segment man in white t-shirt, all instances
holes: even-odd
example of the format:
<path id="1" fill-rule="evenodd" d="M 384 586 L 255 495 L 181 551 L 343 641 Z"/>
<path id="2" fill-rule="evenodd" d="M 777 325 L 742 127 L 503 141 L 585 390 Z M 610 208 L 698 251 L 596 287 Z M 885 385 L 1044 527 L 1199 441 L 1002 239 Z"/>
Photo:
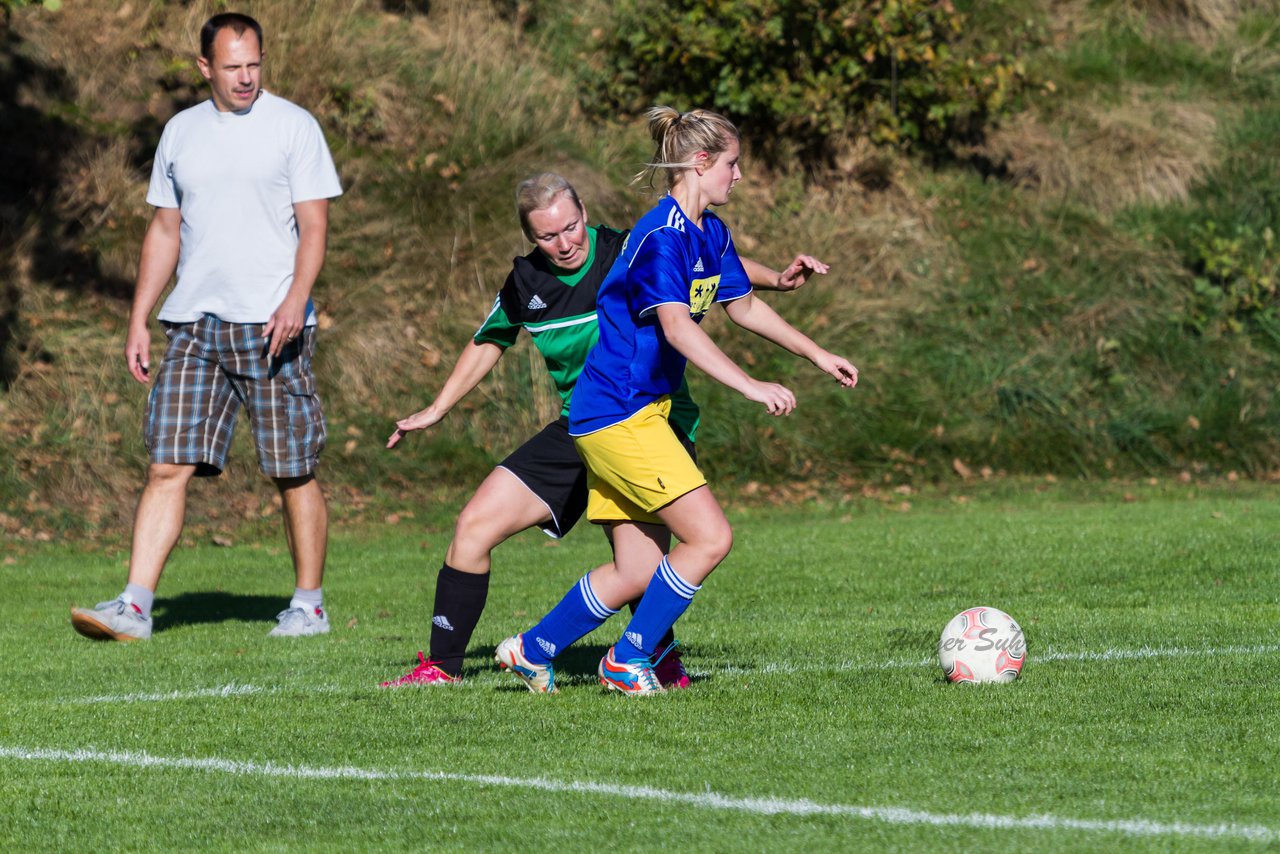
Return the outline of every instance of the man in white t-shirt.
<path id="1" fill-rule="evenodd" d="M 156 209 L 144 239 L 125 349 L 127 368 L 143 384 L 151 382 L 149 315 L 176 271 L 178 281 L 158 313 L 169 342 L 148 400 L 144 432 L 151 465 L 135 517 L 128 583 L 119 597 L 90 609 L 72 609 L 73 628 L 87 637 L 125 641 L 150 638 L 153 595 L 169 554 L 181 533 L 187 488 L 193 476 L 218 475 L 224 466 L 239 407 L 248 409 L 261 470 L 274 480 L 281 494 L 286 536 L 296 572 L 295 593 L 271 634 L 279 636 L 315 635 L 329 631 L 321 590 L 327 539 L 327 507 L 314 473 L 325 438 L 325 424 L 311 368 L 316 320 L 310 295 L 325 254 L 329 200 L 343 192 L 322 131 L 309 112 L 261 89 L 262 30 L 256 21 L 238 13 L 217 14 L 202 27 L 199 69 L 211 87 L 211 99 L 177 114 L 167 123 L 156 153 L 147 200 Z"/>

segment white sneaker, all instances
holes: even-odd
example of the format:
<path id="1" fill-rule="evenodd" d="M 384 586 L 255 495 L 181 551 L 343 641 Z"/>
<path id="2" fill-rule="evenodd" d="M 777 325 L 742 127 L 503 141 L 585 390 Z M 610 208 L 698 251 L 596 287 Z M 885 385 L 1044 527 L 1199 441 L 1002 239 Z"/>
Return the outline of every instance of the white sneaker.
<path id="1" fill-rule="evenodd" d="M 106 602 L 98 603 L 94 609 L 76 608 L 71 609 L 71 620 L 73 628 L 83 636 L 100 640 L 113 640 L 125 642 L 149 639 L 152 633 L 152 620 L 144 616 L 136 606 L 122 597 Z"/>
<path id="2" fill-rule="evenodd" d="M 277 615 L 278 625 L 269 632 L 269 636 L 288 637 L 302 637 L 328 633 L 330 628 L 329 620 L 323 608 L 318 607 L 311 610 L 298 607 L 286 609 Z"/>
<path id="3" fill-rule="evenodd" d="M 501 669 L 508 669 L 523 680 L 531 692 L 540 693 L 558 693 L 554 681 L 554 671 L 551 664 L 542 665 L 530 662 L 524 655 L 522 636 L 516 635 L 501 642 L 497 648 L 495 658 Z"/>

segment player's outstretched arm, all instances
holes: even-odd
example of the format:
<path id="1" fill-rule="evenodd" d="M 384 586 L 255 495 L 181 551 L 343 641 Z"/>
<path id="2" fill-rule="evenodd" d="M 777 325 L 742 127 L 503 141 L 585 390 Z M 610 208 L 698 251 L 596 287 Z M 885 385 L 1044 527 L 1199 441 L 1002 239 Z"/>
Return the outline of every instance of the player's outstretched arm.
<path id="1" fill-rule="evenodd" d="M 428 428 L 437 423 L 496 366 L 504 351 L 502 347 L 488 342 L 478 343 L 473 340 L 468 342 L 438 395 L 426 408 L 396 422 L 396 428 L 387 441 L 386 448 L 393 448 L 407 433 Z"/>
<path id="2" fill-rule="evenodd" d="M 177 267 L 180 247 L 181 211 L 176 208 L 156 208 L 144 238 L 125 345 L 126 367 L 138 382 L 145 384 L 149 382 L 150 344 L 149 320 L 151 312 Z"/>
<path id="3" fill-rule="evenodd" d="M 798 356 L 805 358 L 848 388 L 856 387 L 858 375 L 857 369 L 845 359 L 823 349 L 780 316 L 766 303 L 748 294 L 744 297 L 724 304 L 726 312 L 736 324 L 769 340 Z"/>
<path id="4" fill-rule="evenodd" d="M 795 290 L 803 286 L 814 273 L 826 275 L 830 266 L 811 256 L 800 254 L 781 273 L 751 259 L 739 256 L 741 262 L 750 282 L 754 288 L 762 290 L 787 291 Z"/>
<path id="5" fill-rule="evenodd" d="M 747 399 L 763 404 L 771 415 L 788 415 L 797 404 L 790 390 L 779 384 L 758 381 L 750 376 L 726 355 L 689 315 L 688 305 L 674 303 L 660 306 L 656 309 L 665 339 L 689 361 L 717 381 L 743 394 Z"/>

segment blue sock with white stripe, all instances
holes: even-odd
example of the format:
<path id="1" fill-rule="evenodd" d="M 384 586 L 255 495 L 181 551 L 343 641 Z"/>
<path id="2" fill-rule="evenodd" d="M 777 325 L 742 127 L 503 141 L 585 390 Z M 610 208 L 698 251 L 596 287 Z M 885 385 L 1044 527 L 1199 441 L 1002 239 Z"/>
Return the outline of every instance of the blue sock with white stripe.
<path id="1" fill-rule="evenodd" d="M 668 561 L 668 556 L 664 556 L 622 637 L 614 648 L 614 660 L 624 662 L 639 658 L 651 658 L 659 641 L 674 624 L 689 606 L 694 595 L 702 587 L 688 583 L 676 573 Z"/>
<path id="2" fill-rule="evenodd" d="M 587 573 L 541 621 L 524 634 L 524 655 L 534 664 L 547 664 L 561 651 L 601 625 L 618 611 L 605 606 L 596 596 L 590 584 L 590 573 Z"/>

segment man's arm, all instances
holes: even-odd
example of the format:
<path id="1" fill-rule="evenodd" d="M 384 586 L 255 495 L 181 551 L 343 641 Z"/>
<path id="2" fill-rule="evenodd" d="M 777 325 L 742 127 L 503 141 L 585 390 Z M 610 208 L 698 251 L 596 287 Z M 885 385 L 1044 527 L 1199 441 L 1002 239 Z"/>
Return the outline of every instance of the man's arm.
<path id="1" fill-rule="evenodd" d="M 437 423 L 494 368 L 505 351 L 501 346 L 488 342 L 478 343 L 473 340 L 467 344 L 441 390 L 432 403 L 422 410 L 396 422 L 396 429 L 387 440 L 386 448 L 393 448 L 408 432 L 424 429 Z"/>
<path id="2" fill-rule="evenodd" d="M 306 307 L 314 285 L 323 266 L 327 243 L 328 198 L 295 203 L 293 207 L 299 232 L 299 240 L 296 252 L 293 279 L 284 299 L 268 321 L 264 329 L 264 337 L 268 338 L 270 356 L 278 357 L 285 344 L 298 336 L 304 327 L 306 319 Z"/>
<path id="3" fill-rule="evenodd" d="M 132 376 L 139 382 L 145 384 L 149 382 L 150 345 L 149 316 L 173 275 L 178 262 L 180 246 L 181 212 L 176 208 L 157 208 L 149 225 L 143 242 L 125 346 L 126 365 Z"/>
<path id="4" fill-rule="evenodd" d="M 803 254 L 797 256 L 785 270 L 780 273 L 756 261 L 740 256 L 739 259 L 753 287 L 762 290 L 788 291 L 795 290 L 804 285 L 813 273 L 826 274 L 829 270 L 829 266 L 815 258 Z"/>

